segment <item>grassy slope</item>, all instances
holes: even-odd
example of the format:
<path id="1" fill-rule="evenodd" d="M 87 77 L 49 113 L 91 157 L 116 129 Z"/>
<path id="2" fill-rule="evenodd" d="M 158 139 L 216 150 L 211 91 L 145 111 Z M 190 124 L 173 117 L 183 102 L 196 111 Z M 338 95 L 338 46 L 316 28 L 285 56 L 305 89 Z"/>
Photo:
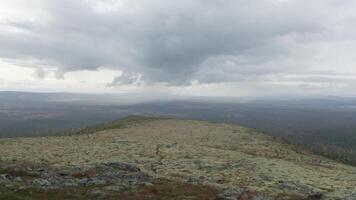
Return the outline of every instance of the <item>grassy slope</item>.
<path id="1" fill-rule="evenodd" d="M 293 195 L 303 195 L 311 191 L 324 193 L 327 199 L 341 198 L 356 192 L 356 168 L 338 163 L 322 157 L 304 152 L 297 152 L 289 145 L 278 142 L 267 136 L 250 129 L 234 125 L 210 123 L 199 121 L 164 119 L 129 119 L 122 121 L 90 129 L 84 129 L 80 133 L 88 133 L 97 132 L 92 134 L 74 134 L 67 136 L 31 138 L 0 139 L 0 158 L 7 160 L 25 160 L 37 162 L 43 162 L 56 166 L 81 165 L 89 165 L 102 162 L 119 161 L 135 164 L 151 175 L 168 178 L 172 180 L 183 181 L 194 178 L 201 177 L 199 180 L 205 184 L 220 187 L 246 187 L 252 190 L 267 194 L 280 195 L 288 194 Z"/>

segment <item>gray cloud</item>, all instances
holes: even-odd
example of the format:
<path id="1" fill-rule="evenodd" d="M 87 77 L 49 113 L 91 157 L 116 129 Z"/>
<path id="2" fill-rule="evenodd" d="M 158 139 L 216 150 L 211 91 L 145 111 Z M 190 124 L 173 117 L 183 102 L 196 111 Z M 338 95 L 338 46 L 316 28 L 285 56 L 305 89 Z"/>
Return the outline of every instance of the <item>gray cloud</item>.
<path id="1" fill-rule="evenodd" d="M 31 66 L 38 68 L 42 64 L 58 69 L 57 77 L 61 77 L 68 71 L 93 70 L 103 67 L 124 70 L 123 76 L 117 78 L 109 85 L 122 84 L 132 84 L 142 81 L 149 83 L 165 83 L 169 85 L 185 85 L 194 80 L 204 83 L 229 82 L 245 80 L 270 74 L 285 74 L 309 70 L 308 64 L 299 61 L 313 55 L 304 55 L 302 51 L 291 50 L 291 47 L 338 38 L 338 30 L 347 26 L 331 28 L 338 20 L 329 16 L 349 6 L 347 3 L 334 0 L 287 0 L 283 1 L 271 0 L 225 0 L 221 1 L 207 0 L 189 0 L 173 1 L 153 0 L 101 1 L 105 2 L 124 2 L 117 9 L 102 10 L 102 3 L 91 1 L 52 0 L 48 1 L 40 1 L 46 16 L 39 21 L 29 21 L 13 19 L 7 19 L 1 25 L 21 31 L 15 33 L 10 31 L 0 32 L 0 57 L 18 60 L 31 60 Z M 37 70 L 37 75 L 42 76 L 41 70 Z"/>
<path id="2" fill-rule="evenodd" d="M 141 78 L 141 76 L 137 74 L 133 74 L 125 72 L 121 75 L 122 76 L 116 78 L 110 83 L 106 86 L 113 87 L 114 87 L 118 85 L 127 85 L 140 84 Z"/>
<path id="3" fill-rule="evenodd" d="M 41 68 L 39 68 L 35 71 L 34 76 L 39 79 L 43 79 L 46 75 L 46 72 Z"/>

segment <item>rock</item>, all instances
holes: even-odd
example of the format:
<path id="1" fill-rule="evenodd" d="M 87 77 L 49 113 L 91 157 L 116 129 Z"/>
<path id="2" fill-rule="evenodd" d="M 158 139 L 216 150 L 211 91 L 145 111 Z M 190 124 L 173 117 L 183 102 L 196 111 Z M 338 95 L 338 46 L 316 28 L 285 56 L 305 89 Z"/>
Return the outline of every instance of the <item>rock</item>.
<path id="1" fill-rule="evenodd" d="M 129 164 L 117 162 L 111 162 L 113 163 L 101 164 L 97 164 L 94 166 L 80 167 L 76 166 L 64 168 L 65 167 L 59 168 L 43 166 L 33 166 L 35 165 L 28 166 L 22 165 L 20 169 L 17 165 L 12 166 L 11 170 L 21 171 L 26 176 L 25 180 L 21 177 L 13 176 L 9 174 L 0 174 L 0 183 L 10 188 L 14 188 L 21 190 L 28 188 L 56 189 L 66 187 L 91 186 L 92 190 L 100 188 L 95 195 L 98 198 L 105 198 L 106 194 L 105 192 L 116 191 L 124 191 L 134 187 L 143 186 L 152 186 L 152 177 L 143 172 L 137 167 Z M 114 187 L 111 187 L 106 188 L 108 191 L 102 189 L 109 185 Z"/>
<path id="2" fill-rule="evenodd" d="M 14 180 L 16 182 L 22 182 L 24 180 L 20 177 L 15 177 Z"/>
<path id="3" fill-rule="evenodd" d="M 111 168 L 125 171 L 132 172 L 137 172 L 141 171 L 140 168 L 137 167 L 129 164 L 118 162 L 115 162 L 111 163 L 104 164 L 107 166 L 111 167 Z"/>
<path id="4" fill-rule="evenodd" d="M 61 171 L 63 172 L 59 172 L 58 175 L 61 176 L 66 177 L 70 175 L 70 173 L 65 171 Z"/>
<path id="5" fill-rule="evenodd" d="M 48 177 L 42 179 L 49 181 L 47 182 L 49 182 L 53 185 L 60 185 L 64 182 L 63 179 L 61 179 L 55 176 L 46 176 Z"/>
<path id="6" fill-rule="evenodd" d="M 92 196 L 93 195 L 97 198 L 102 198 L 102 199 L 107 197 L 108 196 L 106 192 L 99 190 L 95 190 L 92 192 Z"/>
<path id="7" fill-rule="evenodd" d="M 73 187 L 78 186 L 78 184 L 75 180 L 71 179 L 68 179 L 63 182 L 63 186 L 69 187 Z"/>
<path id="8" fill-rule="evenodd" d="M 17 189 L 20 190 L 24 190 L 28 189 L 28 186 L 21 186 Z"/>
<path id="9" fill-rule="evenodd" d="M 216 200 L 271 200 L 268 198 L 259 196 L 247 190 L 241 189 L 236 189 L 230 188 L 223 191 L 217 196 Z"/>
<path id="10" fill-rule="evenodd" d="M 107 183 L 104 179 L 98 178 L 88 178 L 88 182 L 87 180 L 86 185 L 105 185 Z"/>
<path id="11" fill-rule="evenodd" d="M 295 185 L 288 182 L 278 181 L 278 184 L 276 184 L 276 188 L 280 189 L 281 190 L 293 190 L 297 189 Z"/>
<path id="12" fill-rule="evenodd" d="M 40 168 L 36 169 L 37 172 L 41 173 L 47 171 L 45 168 Z"/>
<path id="13" fill-rule="evenodd" d="M 42 187 L 48 187 L 52 186 L 51 182 L 47 181 L 49 180 L 43 179 L 35 179 L 34 181 L 33 179 L 33 184 L 38 185 Z"/>
<path id="14" fill-rule="evenodd" d="M 82 178 L 78 180 L 78 183 L 83 186 L 88 185 L 89 182 L 89 178 Z"/>
<path id="15" fill-rule="evenodd" d="M 144 182 L 143 184 L 144 186 L 149 187 L 154 186 L 154 184 L 150 182 Z"/>
<path id="16" fill-rule="evenodd" d="M 308 199 L 313 200 L 318 200 L 323 198 L 323 194 L 319 192 L 314 192 L 316 193 L 312 193 L 308 195 Z"/>
<path id="17" fill-rule="evenodd" d="M 2 180 L 9 182 L 14 180 L 14 177 L 8 174 L 1 174 L 0 177 Z"/>
<path id="18" fill-rule="evenodd" d="M 77 181 L 78 184 L 83 186 L 94 185 L 103 185 L 107 184 L 107 181 L 104 179 L 100 177 L 96 177 L 98 178 L 82 178 L 78 180 Z"/>
<path id="19" fill-rule="evenodd" d="M 344 198 L 343 200 L 356 200 L 356 193 L 354 193 L 345 197 Z"/>
<path id="20" fill-rule="evenodd" d="M 230 188 L 225 190 L 224 190 L 220 193 L 218 195 L 216 199 L 217 200 L 237 200 L 237 197 L 240 192 L 241 194 L 241 191 L 236 189 Z"/>

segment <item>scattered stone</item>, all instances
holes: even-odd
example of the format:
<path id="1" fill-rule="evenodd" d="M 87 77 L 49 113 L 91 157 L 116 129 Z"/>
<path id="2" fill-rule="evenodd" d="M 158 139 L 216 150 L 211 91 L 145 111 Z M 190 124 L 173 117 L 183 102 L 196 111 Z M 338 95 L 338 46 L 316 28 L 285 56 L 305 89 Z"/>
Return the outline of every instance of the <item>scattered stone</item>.
<path id="1" fill-rule="evenodd" d="M 323 194 L 319 192 L 314 192 L 316 193 L 312 193 L 308 195 L 308 199 L 313 200 L 318 200 L 323 198 Z"/>
<path id="2" fill-rule="evenodd" d="M 282 181 L 278 181 L 278 184 L 276 184 L 276 188 L 280 189 L 281 190 L 296 190 L 297 188 L 294 184 L 288 183 Z"/>
<path id="3" fill-rule="evenodd" d="M 36 171 L 41 173 L 46 171 L 46 169 L 42 168 L 38 168 Z"/>
<path id="4" fill-rule="evenodd" d="M 63 172 L 59 172 L 58 175 L 60 176 L 64 176 L 65 177 L 70 175 L 70 173 L 69 172 L 61 171 Z"/>
<path id="5" fill-rule="evenodd" d="M 144 182 L 143 185 L 147 187 L 150 187 L 154 185 L 153 183 L 149 182 Z"/>
<path id="6" fill-rule="evenodd" d="M 47 180 L 45 179 L 35 179 L 34 181 L 33 179 L 33 184 L 38 185 L 42 187 L 49 187 L 53 185 Z"/>
<path id="7" fill-rule="evenodd" d="M 78 180 L 78 184 L 84 186 L 88 185 L 89 181 L 89 178 L 82 178 Z"/>
<path id="8" fill-rule="evenodd" d="M 100 186 L 110 184 L 116 185 L 120 182 L 120 188 L 125 188 L 137 185 L 145 186 L 150 184 L 150 182 L 154 179 L 141 171 L 138 167 L 129 164 L 118 162 L 103 164 L 99 164 L 93 167 L 85 167 L 87 168 L 75 167 L 62 169 L 50 168 L 46 166 L 38 166 L 21 163 L 12 162 L 11 164 L 0 163 L 2 168 L 23 172 L 26 177 L 24 181 L 21 177 L 13 176 L 9 174 L 0 174 L 0 182 L 1 182 L 10 187 L 16 186 L 17 188 L 23 186 L 27 189 L 27 186 L 38 187 L 45 189 L 65 187 L 88 186 Z"/>
<path id="9" fill-rule="evenodd" d="M 14 182 L 23 182 L 23 179 L 20 177 L 15 177 L 14 180 Z"/>
<path id="10" fill-rule="evenodd" d="M 89 178 L 86 184 L 87 185 L 105 185 L 107 183 L 104 179 L 100 178 Z"/>
<path id="11" fill-rule="evenodd" d="M 268 198 L 259 196 L 256 194 L 247 190 L 230 188 L 223 191 L 217 196 L 216 200 L 271 200 Z"/>
<path id="12" fill-rule="evenodd" d="M 109 163 L 105 164 L 105 165 L 115 169 L 117 169 L 130 172 L 137 172 L 141 171 L 140 168 L 137 167 L 129 164 L 118 162 L 112 162 L 114 163 Z"/>
<path id="13" fill-rule="evenodd" d="M 25 190 L 29 188 L 26 186 L 21 186 L 17 189 L 20 191 L 21 190 Z"/>
<path id="14" fill-rule="evenodd" d="M 107 193 L 101 190 L 95 190 L 92 192 L 92 196 L 93 194 L 96 198 L 100 198 L 103 199 L 107 197 L 109 195 Z"/>
<path id="15" fill-rule="evenodd" d="M 264 175 L 261 175 L 260 178 L 262 180 L 268 182 L 272 181 L 272 178 L 268 176 Z"/>
<path id="16" fill-rule="evenodd" d="M 5 183 L 7 183 L 12 182 L 15 178 L 12 176 L 8 174 L 1 174 L 0 177 L 1 180 L 5 181 Z"/>
<path id="17" fill-rule="evenodd" d="M 353 193 L 353 194 L 347 196 L 342 200 L 356 200 L 356 193 Z"/>
<path id="18" fill-rule="evenodd" d="M 77 181 L 73 179 L 67 179 L 69 180 L 65 180 L 62 184 L 63 186 L 68 187 L 73 187 L 78 186 L 78 181 Z"/>
<path id="19" fill-rule="evenodd" d="M 233 189 L 234 188 L 224 189 L 221 193 L 219 193 L 216 199 L 217 200 L 237 200 L 237 196 L 242 192 L 241 190 Z"/>

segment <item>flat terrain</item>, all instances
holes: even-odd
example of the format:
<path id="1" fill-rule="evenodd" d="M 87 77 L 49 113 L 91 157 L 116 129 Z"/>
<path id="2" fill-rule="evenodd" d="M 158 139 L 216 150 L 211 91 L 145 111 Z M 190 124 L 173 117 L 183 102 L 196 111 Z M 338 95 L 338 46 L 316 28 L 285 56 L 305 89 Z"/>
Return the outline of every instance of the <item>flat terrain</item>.
<path id="1" fill-rule="evenodd" d="M 285 197 L 295 197 L 306 198 L 312 194 L 322 194 L 323 199 L 345 199 L 356 194 L 356 168 L 299 150 L 287 144 L 279 142 L 270 137 L 251 129 L 235 125 L 186 120 L 162 119 L 135 119 L 121 121 L 109 126 L 66 136 L 25 138 L 0 139 L 0 158 L 5 162 L 18 160 L 44 164 L 53 167 L 90 167 L 101 163 L 122 162 L 137 166 L 145 173 L 153 177 L 176 181 L 177 182 L 204 185 L 215 188 L 244 188 L 262 195 L 274 198 Z"/>

